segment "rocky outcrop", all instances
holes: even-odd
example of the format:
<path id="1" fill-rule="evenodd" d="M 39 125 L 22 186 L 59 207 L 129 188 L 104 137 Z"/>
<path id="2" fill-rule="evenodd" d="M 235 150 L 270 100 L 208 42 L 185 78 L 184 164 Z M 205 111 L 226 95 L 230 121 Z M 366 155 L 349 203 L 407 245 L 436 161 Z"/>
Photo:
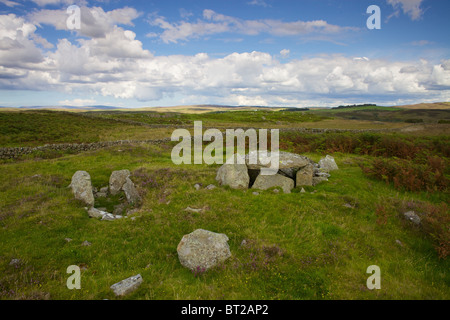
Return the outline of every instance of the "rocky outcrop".
<path id="1" fill-rule="evenodd" d="M 227 241 L 229 240 L 225 234 L 221 234 L 202 229 L 198 229 L 189 234 L 184 235 L 177 247 L 177 251 L 180 263 L 185 267 L 193 271 L 206 271 L 229 258 L 231 254 Z"/>

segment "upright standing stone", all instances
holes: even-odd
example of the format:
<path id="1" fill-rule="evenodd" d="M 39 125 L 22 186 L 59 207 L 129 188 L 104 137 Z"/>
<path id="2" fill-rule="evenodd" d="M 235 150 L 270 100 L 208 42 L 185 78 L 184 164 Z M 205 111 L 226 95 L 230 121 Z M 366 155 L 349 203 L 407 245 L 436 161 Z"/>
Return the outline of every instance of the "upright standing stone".
<path id="1" fill-rule="evenodd" d="M 82 201 L 89 206 L 93 206 L 95 201 L 92 189 L 91 179 L 89 173 L 85 171 L 77 171 L 72 177 L 70 186 L 75 198 Z"/>
<path id="2" fill-rule="evenodd" d="M 134 185 L 134 184 L 128 176 L 125 183 L 122 187 L 123 190 L 129 203 L 134 203 L 136 204 L 140 202 L 141 200 L 140 196 L 137 190 Z"/>
<path id="3" fill-rule="evenodd" d="M 124 169 L 124 170 L 113 171 L 110 177 L 109 182 L 109 190 L 112 195 L 115 195 L 120 192 L 123 186 L 126 182 L 126 180 L 130 175 L 131 174 L 129 170 L 128 169 Z"/>

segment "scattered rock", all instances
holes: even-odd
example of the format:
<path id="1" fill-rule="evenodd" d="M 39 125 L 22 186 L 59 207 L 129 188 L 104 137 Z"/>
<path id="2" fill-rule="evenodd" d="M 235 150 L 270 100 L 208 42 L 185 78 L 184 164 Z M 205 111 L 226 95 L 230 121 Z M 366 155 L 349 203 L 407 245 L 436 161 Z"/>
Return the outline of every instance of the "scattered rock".
<path id="1" fill-rule="evenodd" d="M 97 209 L 98 208 L 91 207 L 88 211 L 88 215 L 92 218 L 102 219 L 106 214 L 110 214 L 108 212 Z"/>
<path id="2" fill-rule="evenodd" d="M 329 178 L 331 175 L 329 173 L 323 172 L 319 172 L 315 173 L 315 176 L 320 177 Z"/>
<path id="3" fill-rule="evenodd" d="M 67 242 L 71 242 L 73 240 L 70 238 L 65 238 L 64 240 Z"/>
<path id="4" fill-rule="evenodd" d="M 420 225 L 421 221 L 420 217 L 413 211 L 409 211 L 404 213 L 405 218 L 410 221 L 417 225 Z"/>
<path id="5" fill-rule="evenodd" d="M 184 211 L 196 213 L 199 213 L 203 211 L 203 209 L 198 209 L 192 208 L 189 206 L 185 209 L 184 210 Z"/>
<path id="6" fill-rule="evenodd" d="M 338 170 L 338 167 L 333 157 L 328 155 L 326 157 L 321 159 L 318 164 L 319 164 L 319 168 L 320 168 L 327 172 L 327 173 L 334 170 Z"/>
<path id="7" fill-rule="evenodd" d="M 131 172 L 127 169 L 123 169 L 125 170 L 121 170 L 113 171 L 110 177 L 109 182 L 109 192 L 113 195 L 115 195 L 119 193 L 126 182 L 126 179 L 130 176 Z"/>
<path id="8" fill-rule="evenodd" d="M 21 262 L 21 260 L 19 259 L 14 258 L 10 261 L 9 265 L 14 266 L 20 266 Z"/>
<path id="9" fill-rule="evenodd" d="M 280 192 L 279 189 L 274 189 L 273 192 L 274 193 L 278 194 Z"/>
<path id="10" fill-rule="evenodd" d="M 246 239 L 243 239 L 240 245 L 242 247 L 246 246 L 247 244 L 247 243 Z"/>
<path id="11" fill-rule="evenodd" d="M 108 186 L 100 188 L 99 192 L 106 193 L 107 195 L 109 188 L 108 190 Z"/>
<path id="12" fill-rule="evenodd" d="M 398 239 L 394 241 L 400 246 L 403 247 L 403 243 L 399 240 Z"/>
<path id="13" fill-rule="evenodd" d="M 85 241 L 80 245 L 85 246 L 91 246 L 92 244 L 88 241 L 87 240 Z"/>
<path id="14" fill-rule="evenodd" d="M 94 195 L 97 197 L 104 197 L 102 198 L 107 197 L 107 193 L 103 192 L 98 192 Z"/>
<path id="15" fill-rule="evenodd" d="M 253 195 L 259 195 L 259 193 L 257 192 L 252 192 Z"/>
<path id="16" fill-rule="evenodd" d="M 249 185 L 250 179 L 247 168 L 246 164 L 229 164 L 225 163 L 219 168 L 217 172 L 216 179 L 220 185 L 227 185 L 234 189 L 247 189 Z"/>
<path id="17" fill-rule="evenodd" d="M 116 296 L 123 296 L 128 294 L 134 291 L 140 286 L 143 281 L 142 276 L 140 274 L 130 277 L 112 285 L 110 288 L 112 289 Z"/>
<path id="18" fill-rule="evenodd" d="M 206 271 L 229 258 L 231 254 L 227 241 L 229 240 L 225 234 L 221 234 L 201 229 L 198 229 L 193 232 L 184 236 L 178 245 L 177 250 L 180 263 L 191 270 L 202 270 Z"/>
<path id="19" fill-rule="evenodd" d="M 306 192 L 304 188 L 302 186 L 300 193 L 305 193 Z"/>
<path id="20" fill-rule="evenodd" d="M 129 215 L 131 215 L 136 213 L 140 210 L 136 208 L 135 209 L 127 210 L 126 214 Z"/>
<path id="21" fill-rule="evenodd" d="M 106 213 L 101 219 L 101 220 L 110 221 L 114 220 L 116 219 L 116 215 L 115 217 L 114 215 L 110 213 Z"/>
<path id="22" fill-rule="evenodd" d="M 89 173 L 85 171 L 77 171 L 72 177 L 70 186 L 75 197 L 77 199 L 82 201 L 89 206 L 93 206 L 95 201 L 92 188 L 91 179 Z"/>
<path id="23" fill-rule="evenodd" d="M 349 208 L 353 209 L 354 207 L 354 206 L 348 203 L 345 203 L 343 206 L 347 208 Z"/>
<path id="24" fill-rule="evenodd" d="M 279 174 L 274 174 L 276 175 L 260 175 L 256 178 L 255 182 L 252 187 L 253 188 L 255 189 L 266 190 L 273 187 L 280 187 L 282 188 L 284 193 L 290 193 L 291 191 L 294 187 L 294 181 L 291 179 Z"/>
<path id="25" fill-rule="evenodd" d="M 312 185 L 315 186 L 320 183 L 326 181 L 328 181 L 328 179 L 324 177 L 313 177 L 312 180 Z"/>
<path id="26" fill-rule="evenodd" d="M 195 190 L 196 189 L 197 190 L 201 189 L 201 184 L 197 183 L 194 185 Z"/>
<path id="27" fill-rule="evenodd" d="M 217 187 L 213 184 L 211 184 L 207 186 L 206 189 L 209 190 L 215 189 Z"/>

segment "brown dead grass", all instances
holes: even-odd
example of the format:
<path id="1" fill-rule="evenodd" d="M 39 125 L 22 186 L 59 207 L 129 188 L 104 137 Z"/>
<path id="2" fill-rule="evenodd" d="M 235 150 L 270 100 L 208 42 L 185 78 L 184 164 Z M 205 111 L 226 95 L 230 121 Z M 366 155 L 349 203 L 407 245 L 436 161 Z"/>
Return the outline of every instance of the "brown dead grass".
<path id="1" fill-rule="evenodd" d="M 439 102 L 437 103 L 424 103 L 411 105 L 395 106 L 396 107 L 406 109 L 426 109 L 428 110 L 435 109 L 450 110 L 450 102 Z"/>

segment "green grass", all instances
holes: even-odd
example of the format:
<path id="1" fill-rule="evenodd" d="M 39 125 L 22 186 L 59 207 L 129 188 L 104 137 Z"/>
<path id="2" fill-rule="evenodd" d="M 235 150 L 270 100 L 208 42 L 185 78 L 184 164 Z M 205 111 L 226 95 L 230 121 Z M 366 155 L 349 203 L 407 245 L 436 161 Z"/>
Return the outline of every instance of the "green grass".
<path id="1" fill-rule="evenodd" d="M 309 111 L 316 115 L 327 117 L 331 116 L 337 118 L 352 120 L 380 121 L 385 122 L 425 123 L 437 123 L 440 121 L 450 118 L 450 110 L 430 109 L 405 109 L 393 107 L 369 106 L 365 107 L 358 107 L 337 109 L 315 110 Z"/>
<path id="2" fill-rule="evenodd" d="M 396 204 L 400 201 L 438 201 L 424 193 L 401 192 L 382 182 L 366 178 L 357 164 L 358 159 L 351 155 L 334 154 L 340 169 L 333 172 L 330 180 L 315 187 L 306 187 L 306 194 L 296 189 L 290 194 L 275 194 L 266 190 L 255 196 L 252 192 L 220 187 L 213 190 L 195 190 L 194 183 L 213 184 L 218 165 L 172 165 L 169 146 L 140 145 L 111 148 L 53 159 L 24 161 L 0 165 L 0 299 L 117 299 L 109 287 L 120 280 L 140 273 L 144 280 L 139 289 L 123 299 L 446 299 L 450 298 L 450 265 L 448 260 L 439 259 L 432 239 L 400 217 Z M 135 181 L 144 198 L 144 204 L 134 217 L 115 221 L 100 221 L 89 218 L 82 204 L 74 200 L 68 185 L 74 172 L 78 170 L 89 171 L 94 187 L 105 187 L 112 171 L 126 168 L 151 179 L 152 183 L 144 185 L 136 173 Z M 221 265 L 203 274 L 194 274 L 179 263 L 176 248 L 183 235 L 200 228 L 228 235 L 232 257 Z M 81 290 L 68 290 L 66 268 L 70 265 L 82 266 Z M 381 290 L 368 291 L 366 268 L 377 264 L 381 269 Z M 381 204 L 387 208 L 388 216 L 385 224 L 377 223 L 376 207 Z M 205 209 L 200 213 L 190 213 L 183 210 L 188 206 Z M 306 154 L 316 161 L 325 155 L 313 152 Z M 22 261 L 17 267 L 8 264 L 14 257 Z M 80 246 L 84 240 L 91 242 L 91 247 Z M 352 203 L 354 208 L 343 207 L 347 203 Z M 244 238 L 248 244 L 240 246 Z"/>
<path id="3" fill-rule="evenodd" d="M 0 147 L 21 146 L 36 146 L 53 143 L 81 143 L 127 139 L 144 133 L 146 129 L 144 127 L 131 124 L 121 123 L 112 120 L 95 117 L 87 117 L 79 113 L 48 111 L 39 110 L 37 111 L 24 111 L 0 112 Z"/>
<path id="4" fill-rule="evenodd" d="M 132 121 L 146 124 L 189 125 L 193 125 L 193 122 L 199 120 L 203 121 L 205 125 L 217 125 L 233 123 L 237 125 L 256 125 L 260 124 L 288 122 L 292 124 L 298 123 L 319 121 L 328 118 L 323 116 L 319 116 L 308 112 L 292 112 L 264 110 L 256 111 L 229 111 L 211 112 L 200 114 L 193 114 L 169 113 L 171 112 L 162 113 L 145 111 L 125 112 L 93 112 L 89 114 L 94 117 L 99 117 L 107 119 L 118 119 L 128 121 Z"/>
<path id="5" fill-rule="evenodd" d="M 306 194 L 295 188 L 291 194 L 276 194 L 268 190 L 256 196 L 251 192 L 221 187 L 211 190 L 195 190 L 194 183 L 216 184 L 215 176 L 218 165 L 174 165 L 169 156 L 174 143 L 157 146 L 144 144 L 120 146 L 76 154 L 62 152 L 29 155 L 17 161 L 3 161 L 0 165 L 0 299 L 116 299 L 109 286 L 140 272 L 144 281 L 138 290 L 122 299 L 445 299 L 450 299 L 450 260 L 439 258 L 434 238 L 402 218 L 402 203 L 419 202 L 437 206 L 449 200 L 448 192 L 406 192 L 382 181 L 373 180 L 364 175 L 358 163 L 379 156 L 392 157 L 388 150 L 409 159 L 422 154 L 448 158 L 448 135 L 432 137 L 403 134 L 337 134 L 313 135 L 285 133 L 281 135 L 280 145 L 286 150 L 301 153 L 317 161 L 328 153 L 333 154 L 339 166 L 328 181 L 315 187 L 305 187 Z M 0 112 L 0 146 L 28 146 L 67 142 L 89 142 L 127 139 L 144 140 L 170 136 L 173 127 L 153 129 L 143 125 L 193 125 L 193 120 L 202 120 L 205 126 L 292 126 L 329 124 L 329 116 L 337 118 L 345 128 L 355 124 L 346 118 L 348 113 L 374 120 L 373 112 L 399 114 L 404 111 L 368 107 L 367 109 L 288 112 L 267 110 L 198 114 L 139 112 L 90 112 L 87 117 L 76 113 L 40 111 Z M 90 173 L 94 188 L 106 187 L 112 170 L 129 169 L 144 201 L 142 207 L 131 217 L 115 221 L 100 221 L 89 218 L 84 206 L 74 198 L 68 186 L 74 171 L 85 170 Z M 194 274 L 179 263 L 176 248 L 182 236 L 199 228 L 227 234 L 232 257 L 221 265 L 203 274 Z M 366 268 L 377 264 L 381 269 L 381 290 L 368 291 Z M 68 290 L 66 268 L 71 265 L 81 266 L 81 290 Z M 123 195 L 97 199 L 96 205 L 111 211 Z M 187 206 L 205 209 L 198 214 L 184 211 Z M 20 259 L 21 263 L 15 266 L 9 264 L 12 259 Z M 81 246 L 86 239 L 92 246 Z M 363 152 L 367 146 L 369 156 Z"/>

